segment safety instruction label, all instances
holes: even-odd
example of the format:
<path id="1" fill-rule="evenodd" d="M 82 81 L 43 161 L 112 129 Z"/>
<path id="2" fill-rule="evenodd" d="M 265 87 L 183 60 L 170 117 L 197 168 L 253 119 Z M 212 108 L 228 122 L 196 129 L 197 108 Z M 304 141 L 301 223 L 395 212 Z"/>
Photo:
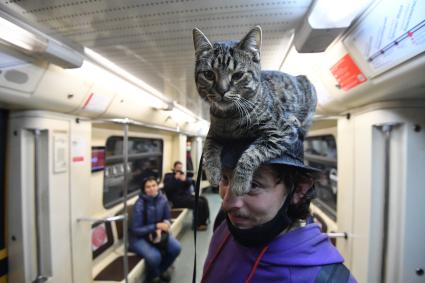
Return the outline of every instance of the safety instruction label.
<path id="1" fill-rule="evenodd" d="M 339 86 L 341 90 L 347 91 L 358 85 L 363 83 L 368 80 L 366 77 L 355 63 L 350 55 L 347 54 L 339 60 L 334 66 L 332 66 L 330 70 L 333 75 L 337 81 Z"/>

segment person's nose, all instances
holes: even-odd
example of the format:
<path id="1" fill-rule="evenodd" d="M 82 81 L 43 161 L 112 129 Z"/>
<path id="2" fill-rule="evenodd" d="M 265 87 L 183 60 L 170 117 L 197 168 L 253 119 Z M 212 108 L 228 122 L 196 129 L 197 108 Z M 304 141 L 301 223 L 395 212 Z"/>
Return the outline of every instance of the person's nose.
<path id="1" fill-rule="evenodd" d="M 236 196 L 231 190 L 230 185 L 225 185 L 227 186 L 221 186 L 220 189 L 220 195 L 223 201 L 222 206 L 225 211 L 229 211 L 233 209 L 237 209 L 242 207 L 243 203 L 242 198 L 241 196 Z"/>

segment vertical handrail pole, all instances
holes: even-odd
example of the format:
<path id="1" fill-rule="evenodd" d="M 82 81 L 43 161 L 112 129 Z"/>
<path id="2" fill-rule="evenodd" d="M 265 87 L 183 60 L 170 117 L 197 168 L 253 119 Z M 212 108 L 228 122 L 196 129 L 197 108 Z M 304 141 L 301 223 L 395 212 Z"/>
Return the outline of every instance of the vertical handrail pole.
<path id="1" fill-rule="evenodd" d="M 38 204 L 39 198 L 38 196 L 40 188 L 39 179 L 40 169 L 38 165 L 40 156 L 39 157 L 40 145 L 40 130 L 36 129 L 33 133 L 34 133 L 34 172 L 34 189 L 35 222 L 35 226 L 37 257 L 37 276 L 33 282 L 37 282 L 38 279 L 41 275 L 41 259 L 42 261 L 41 254 L 40 234 L 39 223 L 39 213 L 40 213 Z"/>
<path id="2" fill-rule="evenodd" d="M 384 148 L 385 152 L 384 171 L 384 208 L 383 231 L 384 235 L 383 240 L 381 273 L 382 279 L 385 283 L 386 271 L 386 263 L 388 239 L 387 235 L 388 231 L 388 223 L 389 219 L 388 215 L 389 209 L 389 197 L 390 191 L 389 193 L 389 189 L 390 153 L 390 142 L 392 127 L 391 125 L 382 126 L 382 130 L 385 136 L 385 143 Z"/>
<path id="3" fill-rule="evenodd" d="M 123 149 L 124 165 L 124 175 L 123 194 L 124 200 L 123 198 L 124 206 L 123 234 L 124 242 L 124 268 L 125 282 L 128 283 L 128 220 L 127 205 L 128 183 L 128 174 L 127 170 L 128 160 L 128 130 L 129 126 L 128 119 L 125 120 L 124 127 Z"/>
<path id="4" fill-rule="evenodd" d="M 382 241 L 381 262 L 381 274 L 380 282 L 386 282 L 386 275 L 387 267 L 386 269 L 387 261 L 388 244 L 389 222 L 389 212 L 390 190 L 390 156 L 391 158 L 390 150 L 391 134 L 394 127 L 399 125 L 399 123 L 387 123 L 379 125 L 375 125 L 384 135 L 385 142 L 384 147 L 384 196 L 383 219 L 383 225 L 382 229 L 383 237 Z"/>
<path id="5" fill-rule="evenodd" d="M 40 214 L 40 210 L 39 206 L 41 202 L 40 191 L 41 190 L 40 177 L 41 172 L 40 167 L 40 153 L 41 149 L 40 140 L 41 132 L 38 128 L 33 131 L 34 135 L 34 191 L 35 225 L 36 243 L 37 267 L 37 275 L 33 282 L 35 283 L 44 282 L 48 279 L 42 275 L 41 264 L 42 260 L 41 247 L 41 242 L 40 227 L 41 223 Z"/>

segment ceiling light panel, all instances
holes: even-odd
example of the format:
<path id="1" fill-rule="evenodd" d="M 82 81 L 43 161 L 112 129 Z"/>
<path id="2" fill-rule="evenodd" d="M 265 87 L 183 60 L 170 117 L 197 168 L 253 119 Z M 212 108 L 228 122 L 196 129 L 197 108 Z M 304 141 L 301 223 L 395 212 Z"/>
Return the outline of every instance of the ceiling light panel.
<path id="1" fill-rule="evenodd" d="M 93 50 L 150 85 L 170 99 L 188 108 L 199 116 L 208 117 L 208 109 L 199 98 L 195 88 L 193 75 L 194 57 L 192 38 L 192 29 L 197 26 L 212 40 L 241 39 L 254 25 L 260 25 L 263 30 L 262 61 L 264 69 L 278 68 L 281 62 L 276 63 L 277 58 L 283 58 L 276 51 L 284 52 L 290 37 L 288 32 L 296 28 L 308 10 L 312 0 L 253 1 L 249 0 L 239 0 L 235 1 L 221 0 L 212 1 L 206 0 L 172 0 L 162 1 L 158 0 L 144 1 L 135 0 L 109 1 L 105 0 L 57 1 L 9 1 L 1 0 L 0 3 L 15 11 L 27 20 L 48 30 L 52 36 L 58 35 L 68 38 Z"/>

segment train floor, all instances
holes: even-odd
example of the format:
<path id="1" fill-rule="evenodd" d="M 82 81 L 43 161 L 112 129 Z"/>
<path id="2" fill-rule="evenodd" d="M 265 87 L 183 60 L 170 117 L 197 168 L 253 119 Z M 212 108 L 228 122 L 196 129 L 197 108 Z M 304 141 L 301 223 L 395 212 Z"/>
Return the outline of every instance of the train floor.
<path id="1" fill-rule="evenodd" d="M 192 282 L 194 259 L 194 239 L 193 230 L 191 229 L 192 221 L 192 212 L 185 218 L 183 230 L 179 239 L 181 243 L 182 247 L 181 253 L 174 263 L 171 283 L 187 283 Z M 203 194 L 208 200 L 210 211 L 210 223 L 206 231 L 197 231 L 197 270 L 196 268 L 197 277 L 196 282 L 200 282 L 203 266 L 208 250 L 209 243 L 213 232 L 213 222 L 220 208 L 221 200 L 218 194 L 211 191 L 211 189 L 205 189 Z"/>

